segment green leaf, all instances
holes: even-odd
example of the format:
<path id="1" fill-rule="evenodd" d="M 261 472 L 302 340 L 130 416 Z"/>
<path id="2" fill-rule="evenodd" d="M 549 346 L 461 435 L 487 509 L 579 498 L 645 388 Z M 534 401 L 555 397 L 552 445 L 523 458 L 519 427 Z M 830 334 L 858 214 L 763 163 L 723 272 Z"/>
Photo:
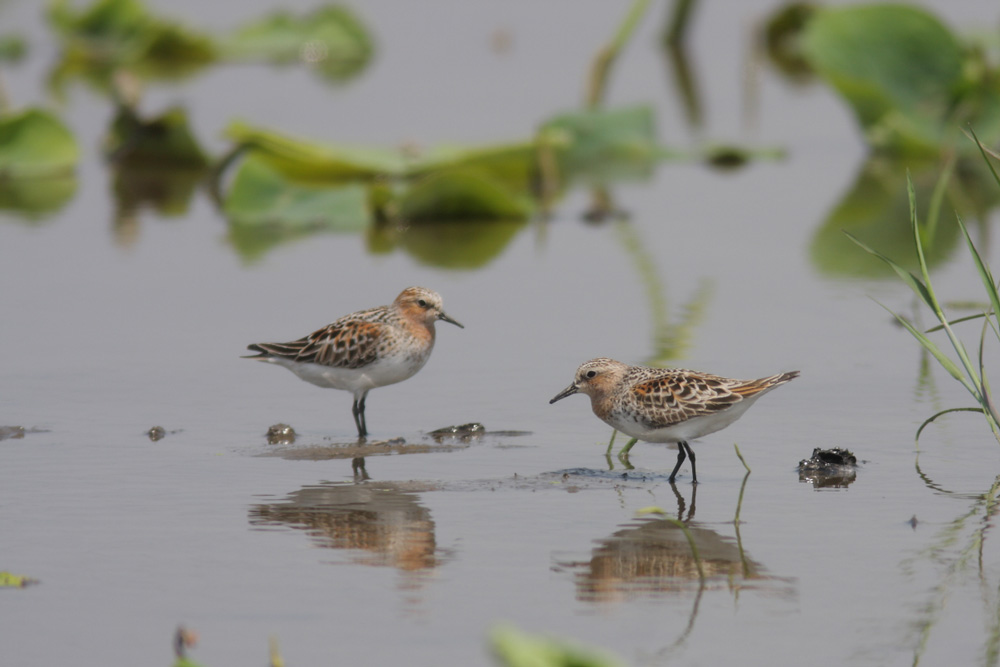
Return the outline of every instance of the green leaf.
<path id="1" fill-rule="evenodd" d="M 167 218 L 186 215 L 197 186 L 202 182 L 207 170 L 197 165 L 172 164 L 168 162 L 161 164 L 151 161 L 123 160 L 113 164 L 113 191 L 117 207 L 116 217 L 122 221 L 134 219 L 137 209 L 148 206 Z"/>
<path id="2" fill-rule="evenodd" d="M 72 173 L 79 159 L 79 149 L 75 138 L 62 122 L 51 113 L 37 109 L 29 109 L 23 112 L 7 115 L 0 115 L 0 180 L 60 176 L 64 177 Z"/>
<path id="3" fill-rule="evenodd" d="M 500 255 L 526 223 L 514 221 L 491 221 L 481 224 L 468 221 L 423 221 L 418 224 L 408 225 L 401 230 L 393 226 L 375 226 L 371 231 L 369 239 L 371 252 L 384 253 L 398 247 L 425 265 L 456 270 L 479 269 Z"/>
<path id="4" fill-rule="evenodd" d="M 503 667 L 612 667 L 619 664 L 614 658 L 598 652 L 571 646 L 564 642 L 531 636 L 509 626 L 499 626 L 492 629 L 490 640 L 493 652 Z"/>
<path id="5" fill-rule="evenodd" d="M 242 163 L 225 198 L 224 211 L 233 223 L 243 226 L 276 227 L 283 229 L 357 231 L 365 228 L 370 223 L 366 188 L 359 184 L 335 187 L 290 182 L 257 155 L 251 153 Z"/>
<path id="6" fill-rule="evenodd" d="M 23 58 L 27 51 L 27 44 L 22 36 L 14 34 L 0 35 L 0 61 L 13 62 L 18 62 Z"/>
<path id="7" fill-rule="evenodd" d="M 265 60 L 276 63 L 304 62 L 317 68 L 325 76 L 332 80 L 344 80 L 358 74 L 369 62 L 373 53 L 372 40 L 367 29 L 348 8 L 330 5 L 319 8 L 298 18 L 287 12 L 277 12 L 266 18 L 247 24 L 222 41 L 220 47 L 225 58 L 240 60 Z"/>
<path id="8" fill-rule="evenodd" d="M 913 252 L 913 237 L 906 188 L 907 166 L 912 170 L 913 180 L 920 192 L 930 190 L 940 181 L 941 166 L 939 162 L 897 161 L 872 155 L 860 169 L 853 184 L 816 231 L 810 245 L 811 260 L 819 270 L 829 275 L 872 278 L 883 278 L 895 275 L 888 265 L 870 260 L 842 233 L 846 230 L 870 247 L 876 248 L 900 266 L 910 270 L 918 270 L 919 265 Z M 980 197 L 990 188 L 982 186 L 977 172 L 963 166 L 951 181 L 950 192 L 944 198 L 944 205 L 953 208 L 970 206 L 970 193 Z M 958 228 L 953 225 L 938 225 L 925 248 L 926 261 L 930 267 L 940 264 L 952 254 L 958 241 Z M 918 213 L 927 217 L 928 204 L 923 204 Z"/>
<path id="9" fill-rule="evenodd" d="M 359 179 L 371 179 L 389 176 L 401 176 L 406 168 L 406 162 L 398 151 L 364 148 L 317 142 L 298 138 L 274 131 L 252 127 L 240 122 L 234 122 L 226 129 L 226 136 L 239 144 L 252 148 L 259 158 L 287 177 L 303 181 L 334 183 Z"/>
<path id="10" fill-rule="evenodd" d="M 405 172 L 406 176 L 411 178 L 431 175 L 438 172 L 447 171 L 455 172 L 463 170 L 474 171 L 502 183 L 514 191 L 525 194 L 529 191 L 536 172 L 536 164 L 538 149 L 535 141 L 527 141 L 473 147 L 439 146 L 410 159 Z"/>
<path id="11" fill-rule="evenodd" d="M 555 147 L 561 172 L 565 174 L 568 181 L 578 180 L 603 183 L 620 179 L 647 178 L 652 172 L 652 168 L 664 152 L 657 145 L 653 110 L 646 105 L 610 110 L 592 110 L 563 114 L 544 123 L 539 130 L 539 138 Z"/>
<path id="12" fill-rule="evenodd" d="M 443 221 L 447 220 L 468 221 L 500 220 L 519 221 L 526 220 L 533 212 L 531 201 L 525 196 L 514 193 L 494 179 L 470 170 L 457 170 L 436 173 L 414 182 L 399 198 L 398 209 L 400 217 L 407 221 Z"/>
<path id="13" fill-rule="evenodd" d="M 49 18 L 63 41 L 63 56 L 50 75 L 51 83 L 58 88 L 70 78 L 82 77 L 101 87 L 110 87 L 110 78 L 117 67 L 126 67 L 146 78 L 180 78 L 217 59 L 216 47 L 211 37 L 188 27 L 151 14 L 140 0 L 98 0 L 85 9 L 74 11 L 67 0 L 56 0 L 49 8 Z"/>
<path id="14" fill-rule="evenodd" d="M 8 180 L 0 177 L 0 209 L 13 212 L 33 221 L 42 220 L 61 210 L 75 195 L 78 184 L 78 178 L 72 173 L 43 178 L 17 178 Z"/>
<path id="15" fill-rule="evenodd" d="M 132 110 L 126 107 L 120 107 L 105 143 L 106 152 L 118 160 L 155 163 L 159 167 L 168 166 L 202 167 L 208 165 L 208 159 L 190 129 L 186 111 L 179 107 L 171 108 L 162 115 L 148 120 L 141 118 Z"/>
<path id="16" fill-rule="evenodd" d="M 907 153 L 936 152 L 943 141 L 958 130 L 953 117 L 955 99 L 963 82 L 963 47 L 953 33 L 927 11 L 909 6 L 882 4 L 819 9 L 808 23 L 802 37 L 803 52 L 811 66 L 844 97 L 851 106 L 870 143 L 877 148 Z"/>
<path id="17" fill-rule="evenodd" d="M 29 577 L 18 575 L 5 571 L 0 571 L 0 588 L 5 587 L 23 588 L 29 585 L 38 583 L 38 580 Z"/>

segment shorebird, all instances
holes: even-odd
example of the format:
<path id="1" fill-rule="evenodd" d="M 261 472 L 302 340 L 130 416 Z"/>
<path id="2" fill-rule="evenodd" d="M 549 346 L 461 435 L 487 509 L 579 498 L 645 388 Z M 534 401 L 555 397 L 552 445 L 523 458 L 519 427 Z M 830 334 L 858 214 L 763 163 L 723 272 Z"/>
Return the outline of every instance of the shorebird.
<path id="1" fill-rule="evenodd" d="M 429 359 L 435 340 L 435 321 L 442 320 L 463 328 L 462 324 L 445 314 L 440 294 L 422 287 L 409 287 L 401 292 L 391 304 L 349 314 L 303 338 L 287 343 L 260 343 L 248 345 L 248 349 L 259 354 L 243 357 L 284 366 L 302 379 L 318 386 L 349 391 L 354 397 L 352 412 L 360 439 L 368 435 L 365 414 L 365 400 L 371 389 L 400 382 L 416 374 Z"/>
<path id="2" fill-rule="evenodd" d="M 792 371 L 754 380 L 737 380 L 695 371 L 632 366 L 607 358 L 597 358 L 584 363 L 578 368 L 573 383 L 550 400 L 550 404 L 576 393 L 584 393 L 590 397 L 594 414 L 617 430 L 633 438 L 619 453 L 619 458 L 624 460 L 637 440 L 660 443 L 677 443 L 679 451 L 676 464 L 669 479 L 672 483 L 685 457 L 690 457 L 693 481 L 697 483 L 694 452 L 687 441 L 721 430 L 734 422 L 759 398 L 772 389 L 798 377 L 799 371 Z"/>

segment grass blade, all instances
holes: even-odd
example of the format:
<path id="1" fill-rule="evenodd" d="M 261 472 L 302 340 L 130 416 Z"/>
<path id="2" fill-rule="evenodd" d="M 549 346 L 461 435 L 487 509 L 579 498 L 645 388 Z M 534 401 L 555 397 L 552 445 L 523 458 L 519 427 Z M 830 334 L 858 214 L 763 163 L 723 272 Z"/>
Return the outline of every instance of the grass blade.
<path id="1" fill-rule="evenodd" d="M 918 441 L 922 432 L 925 428 L 927 426 L 938 418 L 946 414 L 957 412 L 974 412 L 983 413 L 983 408 L 978 408 L 969 407 L 967 408 L 952 408 L 941 411 L 933 415 L 924 421 L 918 429 L 914 438 Z"/>
<path id="2" fill-rule="evenodd" d="M 970 315 L 961 317 L 947 322 L 949 326 L 981 318 L 986 317 L 987 313 L 977 313 Z M 942 323 L 930 328 L 925 331 L 925 333 L 932 333 L 943 330 L 946 324 Z"/>
<path id="3" fill-rule="evenodd" d="M 992 306 L 992 313 L 1000 313 L 1000 295 L 998 295 L 997 286 L 991 271 L 976 248 L 966 227 L 960 216 L 956 215 L 957 222 L 963 234 L 988 297 Z"/>
<path id="4" fill-rule="evenodd" d="M 867 245 L 845 230 L 843 233 L 851 240 L 865 251 L 881 260 L 885 263 L 930 307 L 934 310 L 934 299 L 932 294 L 920 280 L 910 272 L 886 256 Z"/>

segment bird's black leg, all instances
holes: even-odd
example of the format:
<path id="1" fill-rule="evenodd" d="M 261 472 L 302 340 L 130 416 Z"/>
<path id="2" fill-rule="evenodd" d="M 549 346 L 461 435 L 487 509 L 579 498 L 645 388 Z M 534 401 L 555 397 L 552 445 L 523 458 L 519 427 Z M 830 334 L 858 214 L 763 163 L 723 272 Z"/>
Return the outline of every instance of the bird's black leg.
<path id="1" fill-rule="evenodd" d="M 683 441 L 678 443 L 678 455 L 676 464 L 669 478 L 669 482 L 673 483 L 677 473 L 686 457 L 686 445 Z"/>
<path id="2" fill-rule="evenodd" d="M 367 425 L 365 413 L 365 407 L 367 395 L 366 391 L 361 397 L 359 403 L 359 409 L 361 428 L 363 437 L 368 435 L 367 429 Z"/>
<path id="3" fill-rule="evenodd" d="M 364 416 L 364 410 L 366 393 L 359 398 L 355 397 L 352 407 L 352 413 L 358 432 L 359 438 L 363 438 L 367 435 L 367 431 Z"/>
<path id="4" fill-rule="evenodd" d="M 692 483 L 697 484 L 696 468 L 695 465 L 696 461 L 695 456 L 693 450 L 687 442 L 681 442 L 680 445 L 684 447 L 686 450 L 691 463 L 692 469 Z"/>

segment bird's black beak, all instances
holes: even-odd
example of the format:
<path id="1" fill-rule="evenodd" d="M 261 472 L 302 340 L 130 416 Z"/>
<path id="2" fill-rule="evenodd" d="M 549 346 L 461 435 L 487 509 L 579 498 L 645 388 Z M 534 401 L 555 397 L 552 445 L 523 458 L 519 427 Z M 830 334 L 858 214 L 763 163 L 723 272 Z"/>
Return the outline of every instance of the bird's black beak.
<path id="1" fill-rule="evenodd" d="M 564 398 L 574 394 L 579 391 L 575 384 L 572 384 L 569 386 L 549 401 L 550 404 L 554 403 Z"/>
<path id="2" fill-rule="evenodd" d="M 464 329 L 464 326 L 460 323 L 452 318 L 442 311 L 438 315 L 438 319 L 442 320 L 457 326 Z"/>

